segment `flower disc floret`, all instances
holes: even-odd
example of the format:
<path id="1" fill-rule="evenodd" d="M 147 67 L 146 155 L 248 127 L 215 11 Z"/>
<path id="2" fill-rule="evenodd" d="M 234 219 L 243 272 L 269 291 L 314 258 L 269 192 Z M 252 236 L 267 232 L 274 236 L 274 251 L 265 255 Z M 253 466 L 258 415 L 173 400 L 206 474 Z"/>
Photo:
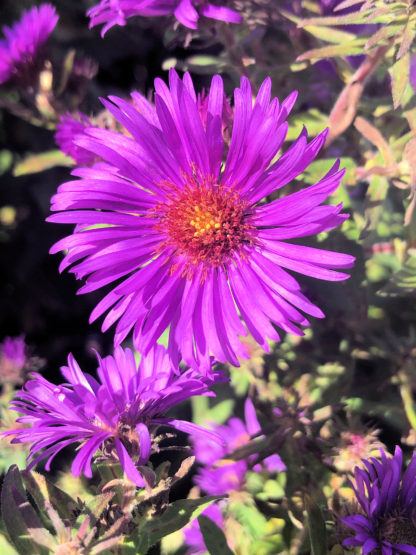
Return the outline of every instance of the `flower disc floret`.
<path id="1" fill-rule="evenodd" d="M 228 262 L 234 253 L 242 253 L 244 245 L 252 244 L 255 227 L 250 225 L 248 203 L 240 197 L 239 192 L 216 183 L 214 179 L 207 179 L 202 176 L 185 176 L 187 183 L 183 190 L 178 190 L 173 183 L 166 183 L 166 191 L 167 201 L 156 206 L 155 215 L 158 221 L 155 225 L 156 229 L 165 235 L 166 239 L 159 248 L 173 247 L 179 255 L 185 257 L 189 262 L 182 270 L 184 275 L 190 277 L 201 265 L 207 268 L 216 268 Z"/>
<path id="2" fill-rule="evenodd" d="M 204 435 L 212 441 L 222 441 L 217 434 L 188 422 L 165 416 L 166 412 L 175 405 L 195 395 L 215 395 L 208 388 L 216 382 L 226 381 L 224 374 L 214 369 L 211 378 L 202 378 L 196 371 L 188 369 L 178 376 L 178 368 L 173 368 L 165 349 L 158 344 L 137 366 L 133 352 L 129 349 L 116 348 L 113 356 L 99 358 L 98 379 L 83 373 L 71 354 L 68 358 L 68 366 L 61 369 L 67 383 L 59 386 L 54 385 L 38 374 L 34 374 L 12 401 L 11 408 L 23 414 L 17 421 L 33 426 L 3 433 L 4 437 L 15 436 L 11 443 L 30 443 L 29 470 L 42 459 L 47 459 L 46 469 L 49 470 L 52 459 L 65 447 L 74 443 L 82 444 L 71 466 L 75 477 L 82 472 L 88 477 L 92 477 L 91 460 L 99 448 L 101 460 L 120 462 L 127 476 L 139 487 L 146 485 L 138 467 L 148 462 L 153 449 L 156 431 L 162 424 L 187 433 L 198 433 Z"/>
<path id="3" fill-rule="evenodd" d="M 301 286 L 289 271 L 329 281 L 344 280 L 349 276 L 332 268 L 351 268 L 354 258 L 349 255 L 290 243 L 290 239 L 296 239 L 330 230 L 342 223 L 348 217 L 340 213 L 342 207 L 322 204 L 337 188 L 344 173 L 337 162 L 317 184 L 277 199 L 275 194 L 305 170 L 324 144 L 327 134 L 326 130 L 309 143 L 305 129 L 281 157 L 276 157 L 288 132 L 286 119 L 297 97 L 294 92 L 280 104 L 277 98 L 271 98 L 271 80 L 265 79 L 254 103 L 250 83 L 244 77 L 234 95 L 234 112 L 229 148 L 224 139 L 224 94 L 222 78 L 214 75 L 202 115 L 190 76 L 185 74 L 183 80 L 171 69 L 169 86 L 156 78 L 155 108 L 140 94 L 133 93 L 133 104 L 115 96 L 102 102 L 130 135 L 89 127 L 74 142 L 104 161 L 91 168 L 79 168 L 72 173 L 81 178 L 62 185 L 52 200 L 52 210 L 57 212 L 48 221 L 76 224 L 74 233 L 55 244 L 51 252 L 67 250 L 60 270 L 70 266 L 77 278 L 87 278 L 80 292 L 86 293 L 112 283 L 115 287 L 99 303 L 91 315 L 91 322 L 105 313 L 103 332 L 116 323 L 115 344 L 119 345 L 133 329 L 134 346 L 145 355 L 165 330 L 169 328 L 168 352 L 174 365 L 182 359 L 191 366 L 209 372 L 211 358 L 239 366 L 239 359 L 248 356 L 240 337 L 250 333 L 263 349 L 269 351 L 269 340 L 280 340 L 275 326 L 297 335 L 304 335 L 301 326 L 310 324 L 304 314 L 319 317 L 325 316 L 301 291 Z"/>

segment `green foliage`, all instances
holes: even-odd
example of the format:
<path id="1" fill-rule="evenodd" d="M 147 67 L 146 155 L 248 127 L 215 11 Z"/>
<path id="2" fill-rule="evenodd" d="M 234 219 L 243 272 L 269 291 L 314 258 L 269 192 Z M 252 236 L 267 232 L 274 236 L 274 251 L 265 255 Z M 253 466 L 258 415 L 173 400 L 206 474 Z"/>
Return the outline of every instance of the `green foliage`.
<path id="1" fill-rule="evenodd" d="M 17 163 L 14 168 L 13 173 L 15 177 L 42 172 L 43 171 L 51 169 L 57 166 L 63 166 L 70 167 L 74 165 L 74 161 L 59 150 L 55 150 L 51 151 L 38 154 L 28 155 L 25 159 Z"/>
<path id="2" fill-rule="evenodd" d="M 198 521 L 205 544 L 210 555 L 232 555 L 233 553 L 228 546 L 226 538 L 223 531 L 218 526 L 218 525 L 209 518 L 203 515 L 199 515 Z"/>
<path id="3" fill-rule="evenodd" d="M 222 499 L 224 496 L 209 496 L 198 499 L 188 499 L 176 501 L 169 505 L 163 513 L 147 520 L 141 525 L 139 525 L 133 536 L 130 537 L 129 542 L 135 548 L 137 555 L 145 555 L 150 547 L 154 545 L 164 537 L 180 529 L 197 517 L 208 507 L 215 501 Z"/>

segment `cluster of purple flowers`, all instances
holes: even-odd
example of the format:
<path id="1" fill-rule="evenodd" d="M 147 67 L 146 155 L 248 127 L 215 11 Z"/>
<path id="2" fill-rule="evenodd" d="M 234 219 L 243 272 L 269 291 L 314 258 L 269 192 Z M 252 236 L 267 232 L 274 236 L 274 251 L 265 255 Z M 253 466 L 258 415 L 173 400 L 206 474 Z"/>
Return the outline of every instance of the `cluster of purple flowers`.
<path id="1" fill-rule="evenodd" d="M 106 313 L 103 332 L 116 323 L 114 356 L 99 361 L 99 382 L 83 374 L 71 356 L 63 373 L 69 384 L 56 387 L 37 374 L 17 397 L 12 406 L 24 414 L 20 421 L 33 424 L 32 430 L 14 432 L 16 442 L 32 442 L 30 466 L 49 456 L 47 466 L 59 450 L 75 441 L 84 443 L 73 462 L 73 472 L 90 474 L 90 462 L 97 449 L 120 460 L 128 476 L 138 485 L 144 485 L 136 466 L 143 466 L 150 456 L 154 430 L 158 425 L 169 424 L 192 433 L 193 425 L 164 418 L 164 412 L 178 402 L 196 394 L 207 394 L 206 388 L 224 377 L 213 368 L 213 360 L 236 365 L 247 355 L 240 337 L 250 333 L 263 349 L 268 350 L 268 340 L 280 340 L 276 328 L 299 335 L 309 322 L 304 314 L 320 318 L 324 313 L 303 294 L 291 271 L 329 281 L 345 280 L 348 275 L 333 268 L 350 268 L 353 256 L 295 244 L 287 241 L 333 229 L 345 220 L 340 207 L 322 204 L 338 187 L 343 174 L 337 162 L 318 183 L 298 192 L 270 200 L 270 196 L 301 174 L 323 146 L 327 134 L 325 130 L 309 143 L 306 129 L 281 157 L 276 157 L 284 142 L 288 126 L 286 119 L 296 99 L 295 91 L 281 103 L 271 96 L 271 79 L 264 80 L 253 105 L 251 84 L 245 77 L 234 93 L 234 107 L 226 100 L 222 78 L 216 75 L 207 94 L 198 97 L 189 74 L 181 78 L 171 69 L 168 86 L 160 78 L 155 81 L 154 105 L 138 93 L 133 93 L 131 102 L 114 96 L 102 102 L 126 133 L 97 128 L 84 114 L 62 116 L 55 135 L 59 146 L 80 166 L 72 173 L 79 178 L 62 185 L 52 200 L 52 222 L 75 224 L 73 233 L 56 244 L 50 252 L 67 251 L 59 269 L 70 268 L 77 278 L 87 278 L 80 292 L 87 293 L 113 283 L 113 288 L 99 303 L 91 315 L 91 321 Z M 90 10 L 91 24 L 123 24 L 128 16 L 172 14 L 193 29 L 199 15 L 237 22 L 241 17 L 227 8 L 200 1 L 175 0 L 143 2 L 105 0 Z M 38 36 L 30 43 L 39 47 L 57 22 L 52 7 L 45 5 L 28 13 L 12 34 L 27 25 L 26 18 L 37 18 Z M 248 437 L 259 430 L 253 407 L 247 406 L 247 430 L 239 420 L 229 422 L 229 435 Z M 144 356 L 137 372 L 132 353 L 118 347 L 132 330 L 134 347 Z M 226 481 L 230 469 L 234 480 L 245 475 L 247 460 L 214 472 Z M 161 352 L 156 340 L 169 328 L 168 352 Z M 179 366 L 182 360 L 193 369 L 180 373 Z M 217 458 L 225 454 L 212 450 Z"/>
<path id="2" fill-rule="evenodd" d="M 139 487 L 153 486 L 152 474 L 146 466 L 152 453 L 159 449 L 158 427 L 167 426 L 191 435 L 200 467 L 195 482 L 208 494 L 222 494 L 242 488 L 247 470 L 285 471 L 285 465 L 276 453 L 257 465 L 251 457 L 237 461 L 226 460 L 227 455 L 261 431 L 252 402 L 245 402 L 245 421 L 232 417 L 226 425 L 211 430 L 166 415 L 171 408 L 195 395 L 213 395 L 210 387 L 227 379 L 216 367 L 217 361 L 239 366 L 239 359 L 249 357 L 240 338 L 249 333 L 266 352 L 270 341 L 280 341 L 277 329 L 303 336 L 302 327 L 309 325 L 308 317 L 324 318 L 324 314 L 304 293 L 293 273 L 336 282 L 349 277 L 342 270 L 353 266 L 353 256 L 298 244 L 300 239 L 336 228 L 347 218 L 340 205 L 323 204 L 339 185 L 344 173 L 337 162 L 316 184 L 284 196 L 279 193 L 314 161 L 328 136 L 326 130 L 309 142 L 306 130 L 279 156 L 288 130 L 287 118 L 298 96 L 294 92 L 281 102 L 272 96 L 271 79 L 264 80 L 255 99 L 247 77 L 234 92 L 233 108 L 226 98 L 222 77 L 214 76 L 207 94 L 198 97 L 189 73 L 181 78 L 171 69 L 168 84 L 156 78 L 154 104 L 137 92 L 128 100 L 113 96 L 101 101 L 126 133 L 96 127 L 84 114 L 61 116 L 55 139 L 62 150 L 76 161 L 75 179 L 61 185 L 52 200 L 51 222 L 76 225 L 71 233 L 52 247 L 51 253 L 66 252 L 59 270 L 67 269 L 85 282 L 79 293 L 86 293 L 113 286 L 91 313 L 91 322 L 105 314 L 103 332 L 115 324 L 114 355 L 98 359 L 97 379 L 82 371 L 71 354 L 62 372 L 65 382 L 57 386 L 36 373 L 16 396 L 10 408 L 22 414 L 18 422 L 32 426 L 3 433 L 15 443 L 31 443 L 28 469 L 45 459 L 47 471 L 55 455 L 71 444 L 81 444 L 72 463 L 72 474 L 92 477 L 91 461 L 119 461 L 129 479 Z M 91 27 L 104 24 L 102 34 L 115 25 L 124 25 L 129 17 L 172 15 L 186 27 L 196 30 L 200 16 L 240 24 L 241 16 L 230 8 L 200 0 L 103 0 L 88 11 Z M 46 4 L 25 13 L 20 23 L 3 30 L 7 40 L 0 42 L 0 83 L 34 63 L 58 19 L 52 6 Z M 397 491 L 397 469 L 384 457 L 380 468 L 372 463 L 380 481 L 387 475 L 395 496 L 376 484 L 371 493 L 383 509 L 391 512 L 393 502 L 407 512 L 414 495 Z M 375 545 L 373 539 L 380 514 L 365 499 L 362 485 L 357 485 L 357 497 L 369 517 L 348 517 L 344 521 L 359 533 L 344 545 L 358 545 L 366 533 L 366 552 Z M 132 331 L 133 344 L 142 357 L 138 366 L 133 352 L 120 346 Z M 196 527 L 188 532 L 187 543 L 196 546 L 201 538 Z M 206 513 L 220 524 L 221 509 L 214 505 Z M 156 342 L 167 329 L 169 336 L 167 350 Z M 369 481 L 356 471 L 356 479 L 369 488 Z"/>

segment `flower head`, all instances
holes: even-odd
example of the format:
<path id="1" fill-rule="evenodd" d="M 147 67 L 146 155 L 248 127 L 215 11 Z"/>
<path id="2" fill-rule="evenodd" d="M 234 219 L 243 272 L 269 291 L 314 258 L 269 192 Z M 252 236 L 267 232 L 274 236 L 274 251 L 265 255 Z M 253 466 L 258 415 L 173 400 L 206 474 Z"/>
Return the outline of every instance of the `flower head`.
<path id="1" fill-rule="evenodd" d="M 12 443 L 31 443 L 28 469 L 47 457 L 46 469 L 50 470 L 50 463 L 57 453 L 70 444 L 82 443 L 72 465 L 72 472 L 77 477 L 82 471 L 87 477 L 91 477 L 91 460 L 97 450 L 101 447 L 101 459 L 119 461 L 128 477 L 139 486 L 144 486 L 144 481 L 137 467 L 146 464 L 151 454 L 156 430 L 161 425 L 170 426 L 184 432 L 202 434 L 213 442 L 218 437 L 215 433 L 185 421 L 177 420 L 164 416 L 170 408 L 194 395 L 214 395 L 208 388 L 211 384 L 226 380 L 221 372 L 215 371 L 210 379 L 202 378 L 193 370 L 185 370 L 181 375 L 177 375 L 163 347 L 158 344 L 137 366 L 133 352 L 129 349 L 116 348 L 113 356 L 98 359 L 98 379 L 83 373 L 72 355 L 68 356 L 68 366 L 61 369 L 67 383 L 57 386 L 51 383 L 38 374 L 33 374 L 33 379 L 28 381 L 22 391 L 18 393 L 12 403 L 11 408 L 23 414 L 17 421 L 33 427 L 5 432 L 5 436 L 15 436 Z"/>
<path id="2" fill-rule="evenodd" d="M 361 509 L 360 513 L 341 518 L 342 522 L 354 530 L 355 534 L 343 541 L 343 546 L 360 546 L 364 555 L 372 552 L 384 555 L 393 555 L 401 553 L 416 554 L 416 453 L 402 476 L 402 450 L 397 446 L 393 457 L 387 457 L 385 452 L 381 448 L 381 461 L 374 458 L 363 461 L 365 469 L 355 468 L 355 482 L 352 486 Z"/>
<path id="3" fill-rule="evenodd" d="M 93 124 L 87 116 L 79 112 L 77 116 L 73 116 L 69 113 L 60 117 L 60 120 L 56 127 L 55 140 L 62 152 L 73 158 L 78 165 L 92 165 L 96 158 L 92 153 L 78 146 L 75 142 L 76 137 L 84 132 L 86 128 L 93 127 Z"/>
<path id="4" fill-rule="evenodd" d="M 5 38 L 0 41 L 0 84 L 5 82 L 14 76 L 20 77 L 26 79 L 26 74 L 37 65 L 40 49 L 46 41 L 54 28 L 58 20 L 54 7 L 49 4 L 43 4 L 38 7 L 34 7 L 27 11 L 23 12 L 22 18 L 11 27 L 3 26 L 3 31 Z"/>
<path id="5" fill-rule="evenodd" d="M 29 356 L 28 347 L 25 342 L 24 337 L 22 336 L 16 338 L 6 337 L 0 345 L 0 372 L 1 382 L 22 383 L 23 381 L 23 377 L 29 363 Z"/>
<path id="6" fill-rule="evenodd" d="M 198 471 L 195 481 L 201 489 L 211 495 L 221 495 L 241 488 L 248 470 L 251 458 L 235 461 L 227 459 L 227 455 L 236 449 L 248 443 L 252 437 L 258 434 L 261 428 L 256 415 L 255 409 L 250 399 L 247 399 L 245 405 L 245 422 L 238 418 L 233 417 L 223 426 L 214 425 L 213 429 L 223 440 L 223 445 L 197 436 L 192 436 L 196 460 L 203 465 Z M 263 464 L 270 472 L 283 471 L 287 469 L 279 456 L 275 454 L 264 459 Z M 262 465 L 256 464 L 253 469 L 261 472 Z"/>
<path id="7" fill-rule="evenodd" d="M 271 322 L 287 332 L 304 335 L 300 327 L 310 324 L 303 313 L 322 318 L 323 312 L 303 295 L 299 283 L 287 270 L 329 281 L 344 280 L 349 276 L 332 268 L 351 268 L 354 258 L 345 254 L 293 244 L 287 241 L 330 230 L 341 224 L 348 216 L 340 214 L 342 206 L 321 205 L 337 188 L 344 173 L 337 162 L 319 182 L 305 189 L 270 201 L 269 196 L 282 188 L 302 172 L 315 157 L 326 140 L 326 130 L 308 143 L 306 129 L 283 155 L 274 160 L 285 139 L 287 128 L 286 118 L 297 98 L 294 92 L 280 104 L 277 98 L 271 99 L 271 80 L 266 78 L 253 105 L 250 83 L 245 77 L 234 94 L 234 114 L 230 145 L 224 161 L 223 118 L 223 80 L 217 75 L 212 80 L 204 126 L 198 108 L 197 99 L 189 73 L 182 79 L 171 69 L 169 89 L 161 79 L 156 79 L 155 109 L 142 95 L 134 94 L 135 107 L 116 96 L 102 102 L 129 133 L 131 137 L 101 129 L 86 129 L 75 143 L 105 160 L 104 166 L 78 169 L 72 173 L 82 178 L 62 185 L 52 200 L 52 210 L 61 212 L 50 217 L 48 221 L 77 224 L 74 233 L 55 244 L 51 252 L 69 249 L 60 269 L 73 265 L 71 270 L 79 278 L 88 277 L 80 291 L 85 293 L 121 279 L 112 291 L 106 295 L 93 311 L 91 322 L 107 311 L 103 331 L 116 322 L 115 344 L 120 344 L 133 328 L 133 342 L 140 352 L 147 353 L 166 328 L 170 327 L 168 350 L 175 365 L 183 358 L 187 364 L 209 372 L 211 354 L 219 361 L 238 365 L 238 358 L 248 358 L 239 337 L 249 332 L 264 350 L 269 351 L 268 339 L 279 341 L 279 335 Z"/>
<path id="8" fill-rule="evenodd" d="M 198 21 L 200 16 L 235 23 L 241 23 L 242 19 L 238 13 L 224 6 L 219 6 L 203 0 L 102 0 L 99 4 L 91 8 L 86 14 L 91 18 L 90 27 L 105 23 L 101 33 L 103 37 L 107 31 L 115 25 L 119 25 L 124 26 L 128 18 L 136 16 L 142 16 L 147 17 L 167 15 L 174 15 L 178 21 L 188 28 L 195 29 L 198 27 Z"/>

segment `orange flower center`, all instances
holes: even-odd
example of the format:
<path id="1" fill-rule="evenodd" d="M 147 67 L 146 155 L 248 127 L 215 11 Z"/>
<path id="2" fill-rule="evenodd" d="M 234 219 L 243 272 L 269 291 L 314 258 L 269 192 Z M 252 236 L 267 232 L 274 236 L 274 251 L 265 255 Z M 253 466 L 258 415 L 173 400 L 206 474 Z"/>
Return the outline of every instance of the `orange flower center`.
<path id="1" fill-rule="evenodd" d="M 164 234 L 166 238 L 161 247 L 168 246 L 173 247 L 177 254 L 185 256 L 186 260 L 183 270 L 185 275 L 191 277 L 202 263 L 206 272 L 209 267 L 217 267 L 226 263 L 235 252 L 241 253 L 242 247 L 246 244 L 252 244 L 255 228 L 250 222 L 250 216 L 248 212 L 249 205 L 237 192 L 232 189 L 216 183 L 213 178 L 204 179 L 194 176 L 186 176 L 186 184 L 184 189 L 180 190 L 172 183 L 163 183 L 167 190 L 167 201 L 157 204 L 156 213 L 159 222 L 154 227 Z"/>

